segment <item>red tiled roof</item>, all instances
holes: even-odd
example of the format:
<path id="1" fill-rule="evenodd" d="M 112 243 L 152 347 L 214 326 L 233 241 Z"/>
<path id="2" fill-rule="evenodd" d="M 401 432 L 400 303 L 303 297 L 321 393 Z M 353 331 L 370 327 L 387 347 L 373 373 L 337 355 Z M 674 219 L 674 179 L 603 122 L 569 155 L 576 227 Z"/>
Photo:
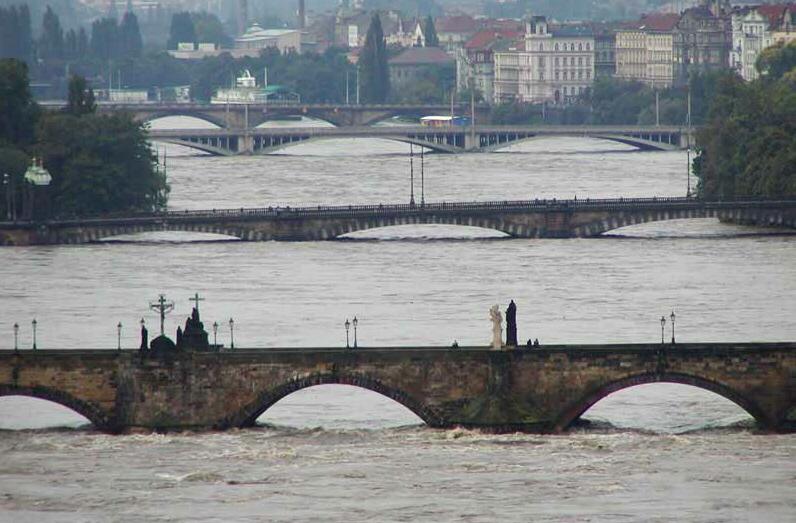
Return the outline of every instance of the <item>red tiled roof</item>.
<path id="1" fill-rule="evenodd" d="M 478 29 L 478 24 L 476 20 L 469 16 L 465 15 L 457 15 L 459 16 L 440 17 L 435 20 L 435 27 L 438 33 L 475 33 Z"/>
<path id="2" fill-rule="evenodd" d="M 448 64 L 455 60 L 444 51 L 437 47 L 412 47 L 407 49 L 397 56 L 389 60 L 389 65 L 413 65 L 436 64 Z"/>
<path id="3" fill-rule="evenodd" d="M 636 28 L 650 31 L 667 32 L 672 31 L 676 26 L 680 19 L 680 14 L 651 14 L 644 16 L 635 24 Z"/>
<path id="4" fill-rule="evenodd" d="M 465 48 L 470 49 L 481 49 L 486 48 L 493 42 L 498 39 L 511 40 L 518 38 L 522 33 L 517 31 L 499 30 L 482 30 L 477 33 L 465 44 Z"/>
<path id="5" fill-rule="evenodd" d="M 774 28 L 779 27 L 785 11 L 789 6 L 785 4 L 765 4 L 756 7 L 756 10 L 762 15 L 769 19 L 769 28 Z"/>

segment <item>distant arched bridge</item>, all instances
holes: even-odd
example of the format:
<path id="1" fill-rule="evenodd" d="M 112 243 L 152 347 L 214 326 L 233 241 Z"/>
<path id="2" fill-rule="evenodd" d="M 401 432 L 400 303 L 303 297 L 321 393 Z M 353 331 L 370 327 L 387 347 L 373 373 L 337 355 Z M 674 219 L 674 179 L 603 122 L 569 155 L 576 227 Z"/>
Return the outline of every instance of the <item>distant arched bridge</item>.
<path id="1" fill-rule="evenodd" d="M 292 116 L 302 116 L 326 121 L 338 127 L 357 126 L 366 126 L 396 116 L 416 117 L 421 116 L 450 114 L 451 107 L 446 104 L 346 104 L 320 103 L 291 103 L 277 102 L 250 104 L 214 104 L 193 102 L 189 103 L 166 102 L 160 103 L 150 102 L 146 103 L 98 103 L 97 112 L 101 114 L 124 112 L 131 114 L 134 119 L 142 123 L 169 116 L 184 116 L 200 119 L 224 128 L 242 129 L 255 127 L 269 120 Z M 480 104 L 475 107 L 476 119 L 480 122 L 486 122 L 491 110 L 488 105 Z M 457 104 L 455 106 L 456 114 L 470 114 L 470 104 Z M 42 105 L 48 108 L 60 109 L 66 106 L 66 102 L 49 102 Z"/>
<path id="2" fill-rule="evenodd" d="M 630 225 L 663 220 L 715 217 L 740 223 L 768 226 L 796 227 L 796 200 L 780 201 L 754 201 L 708 202 L 686 198 L 639 198 L 629 199 L 536 200 L 492 202 L 430 203 L 423 205 L 390 205 L 322 206 L 297 208 L 285 207 L 192 211 L 176 211 L 120 217 L 107 217 L 73 220 L 53 220 L 46 222 L 0 222 L 0 245 L 75 244 L 95 242 L 118 235 L 152 231 L 191 231 L 222 234 L 250 241 L 306 241 L 331 240 L 352 232 L 389 226 L 415 224 L 446 224 L 478 227 L 497 230 L 515 238 L 551 238 L 596 237 L 608 231 Z"/>
<path id="3" fill-rule="evenodd" d="M 380 138 L 418 145 L 442 153 L 458 153 L 472 151 L 493 151 L 525 141 L 547 137 L 588 137 L 622 143 L 644 150 L 673 150 L 683 148 L 688 142 L 688 130 L 680 127 L 596 126 L 488 126 L 464 127 L 387 126 L 383 127 L 307 128 L 262 128 L 238 130 L 231 129 L 175 130 L 149 130 L 149 137 L 153 140 L 181 145 L 217 155 L 266 154 L 297 144 L 315 140 L 349 138 Z"/>

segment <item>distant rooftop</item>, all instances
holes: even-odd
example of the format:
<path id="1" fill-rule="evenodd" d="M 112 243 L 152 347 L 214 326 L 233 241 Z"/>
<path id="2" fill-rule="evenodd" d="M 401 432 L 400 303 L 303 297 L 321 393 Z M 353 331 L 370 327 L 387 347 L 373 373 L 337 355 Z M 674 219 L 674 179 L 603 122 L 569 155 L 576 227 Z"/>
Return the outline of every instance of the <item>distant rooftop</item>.
<path id="1" fill-rule="evenodd" d="M 453 63 L 454 59 L 444 51 L 437 47 L 413 47 L 407 49 L 397 56 L 388 61 L 390 65 L 441 65 Z"/>

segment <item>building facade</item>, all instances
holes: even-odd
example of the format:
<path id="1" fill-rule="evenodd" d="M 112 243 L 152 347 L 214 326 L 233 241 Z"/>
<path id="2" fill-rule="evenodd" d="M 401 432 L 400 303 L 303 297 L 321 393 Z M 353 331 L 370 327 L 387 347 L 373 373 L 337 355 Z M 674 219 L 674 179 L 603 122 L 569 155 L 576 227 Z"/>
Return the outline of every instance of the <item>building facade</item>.
<path id="1" fill-rule="evenodd" d="M 456 54 L 457 64 L 457 90 L 462 91 L 474 87 L 477 92 L 481 94 L 483 100 L 490 104 L 494 99 L 494 83 L 495 79 L 494 56 L 495 52 L 505 51 L 512 46 L 516 46 L 516 41 L 522 35 L 518 32 L 507 30 L 502 31 L 496 30 L 484 30 L 475 34 L 463 47 L 458 49 Z"/>
<path id="2" fill-rule="evenodd" d="M 679 85 L 687 83 L 690 70 L 713 70 L 726 68 L 729 61 L 729 52 L 731 47 L 732 35 L 729 12 L 724 2 L 710 2 L 710 3 L 684 11 L 672 33 L 674 40 L 675 82 Z"/>
<path id="3" fill-rule="evenodd" d="M 621 27 L 616 33 L 616 77 L 625 80 L 641 82 L 655 88 L 667 88 L 673 85 L 675 76 L 674 61 L 674 30 L 680 18 L 677 14 L 655 14 L 642 17 L 640 21 Z"/>
<path id="4" fill-rule="evenodd" d="M 522 48 L 495 54 L 494 102 L 499 103 L 517 101 L 527 103 L 546 103 L 565 104 L 573 101 L 590 90 L 594 80 L 595 39 L 590 28 L 583 26 L 563 26 L 551 28 L 544 16 L 535 16 L 528 23 Z"/>
<path id="5" fill-rule="evenodd" d="M 769 29 L 769 20 L 755 9 L 742 9 L 733 13 L 731 18 L 732 32 L 732 48 L 729 55 L 729 66 L 747 81 L 755 80 L 758 76 L 756 65 L 757 59 L 762 51 L 774 43 L 771 31 Z"/>

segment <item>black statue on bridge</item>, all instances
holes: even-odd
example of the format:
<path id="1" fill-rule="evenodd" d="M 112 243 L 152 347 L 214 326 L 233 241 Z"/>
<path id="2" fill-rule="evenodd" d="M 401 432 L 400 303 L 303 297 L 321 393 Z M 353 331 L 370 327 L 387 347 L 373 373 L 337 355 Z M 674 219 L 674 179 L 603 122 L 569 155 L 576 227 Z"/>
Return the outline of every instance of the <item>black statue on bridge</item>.
<path id="1" fill-rule="evenodd" d="M 518 347 L 517 336 L 516 311 L 516 304 L 512 299 L 506 311 L 506 320 L 507 324 L 506 337 L 506 347 Z"/>

